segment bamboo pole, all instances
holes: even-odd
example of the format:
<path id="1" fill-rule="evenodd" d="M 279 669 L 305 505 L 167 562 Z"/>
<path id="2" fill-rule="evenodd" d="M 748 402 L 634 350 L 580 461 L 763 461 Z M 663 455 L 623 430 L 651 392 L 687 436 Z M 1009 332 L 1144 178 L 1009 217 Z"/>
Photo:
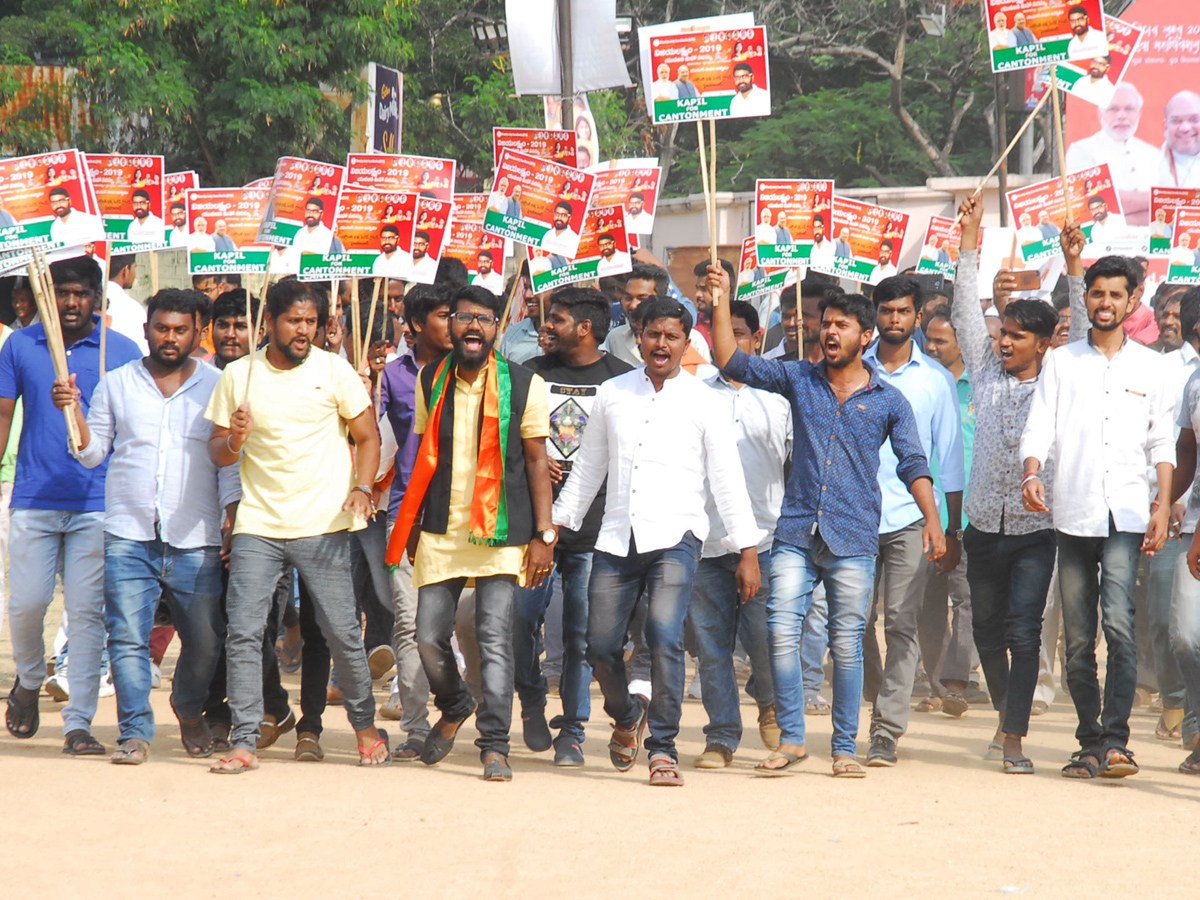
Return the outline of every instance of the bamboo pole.
<path id="1" fill-rule="evenodd" d="M 42 250 L 34 247 L 33 258 L 28 267 L 31 288 L 43 322 L 47 338 L 47 344 L 52 360 L 57 380 L 69 384 L 70 376 L 51 273 Z M 75 416 L 75 403 L 65 406 L 63 411 L 69 443 L 73 452 L 78 452 L 82 440 Z"/>
<path id="2" fill-rule="evenodd" d="M 770 327 L 770 318 L 775 297 L 775 293 L 773 290 L 768 296 L 765 319 L 761 325 L 761 336 L 758 354 L 761 357 L 764 353 L 767 333 Z M 800 285 L 797 284 L 797 291 Z"/>
<path id="3" fill-rule="evenodd" d="M 500 323 L 500 328 L 497 337 L 497 343 L 506 331 L 510 321 L 511 312 L 516 292 L 522 282 L 525 265 L 523 261 L 518 267 L 516 275 L 514 276 L 513 281 Z"/>
<path id="4" fill-rule="evenodd" d="M 107 312 L 108 304 L 107 291 L 110 274 L 111 258 L 111 243 L 105 242 L 105 257 L 101 267 L 102 276 L 101 283 L 100 312 L 100 322 L 101 326 L 100 339 L 99 377 L 104 378 L 106 374 L 107 346 Z"/>
<path id="5" fill-rule="evenodd" d="M 700 119 L 696 121 L 699 147 L 700 163 L 702 185 L 705 197 L 706 215 L 710 240 L 710 263 L 716 266 L 715 205 L 715 198 L 710 180 L 710 172 L 703 123 Z M 710 287 L 711 302 L 715 306 L 718 301 L 718 294 L 715 287 Z M 715 180 L 715 169 L 712 176 Z"/>
<path id="6" fill-rule="evenodd" d="M 370 349 L 372 342 L 374 324 L 381 288 L 381 284 L 386 283 L 387 279 L 383 278 L 374 278 L 374 287 L 370 311 L 369 309 L 368 320 L 365 337 L 363 341 L 360 359 L 366 359 L 369 367 L 370 364 Z"/>
<path id="7" fill-rule="evenodd" d="M 1054 134 L 1057 154 L 1060 170 L 1060 185 L 1066 212 L 1066 225 L 1074 225 L 1075 221 L 1072 199 L 1068 183 L 1062 125 L 1062 119 L 1057 84 L 1057 65 L 1051 65 L 1051 82 L 1050 91 L 1053 95 Z"/>
<path id="8" fill-rule="evenodd" d="M 249 360 L 247 378 L 243 403 L 248 403 L 250 389 L 256 354 L 258 336 L 261 330 L 266 303 L 266 296 L 271 274 L 272 250 L 268 257 L 267 265 L 265 270 L 258 314 L 254 321 L 254 328 L 252 333 L 249 337 Z M 250 315 L 251 307 L 249 290 L 247 288 L 247 323 L 250 324 Z"/>
<path id="9" fill-rule="evenodd" d="M 351 328 L 352 343 L 350 353 L 350 362 L 357 373 L 361 367 L 359 351 L 361 347 L 361 328 L 359 295 L 360 279 L 356 278 L 353 284 L 351 296 L 351 313 L 352 317 Z"/>

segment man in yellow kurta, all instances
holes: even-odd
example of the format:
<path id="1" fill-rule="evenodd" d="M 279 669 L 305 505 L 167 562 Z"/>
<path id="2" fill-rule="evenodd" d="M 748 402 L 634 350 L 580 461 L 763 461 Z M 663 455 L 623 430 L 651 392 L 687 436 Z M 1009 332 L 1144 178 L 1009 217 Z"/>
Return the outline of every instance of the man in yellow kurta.
<path id="1" fill-rule="evenodd" d="M 389 563 L 407 545 L 414 562 L 413 584 L 418 590 L 416 637 L 422 662 L 441 717 L 426 741 L 420 759 L 430 766 L 448 755 L 460 726 L 475 710 L 475 701 L 460 676 L 451 647 L 456 608 L 461 591 L 472 581 L 476 591 L 476 634 L 480 652 L 483 701 L 477 717 L 479 747 L 486 780 L 510 781 L 508 756 L 514 684 L 512 621 L 516 586 L 540 584 L 551 572 L 555 534 L 551 521 L 552 492 L 545 447 L 549 431 L 548 395 L 542 378 L 494 352 L 503 300 L 483 287 L 461 287 L 452 303 L 451 336 L 454 351 L 439 364 L 425 367 L 418 376 L 413 430 L 424 437 L 389 546 Z"/>

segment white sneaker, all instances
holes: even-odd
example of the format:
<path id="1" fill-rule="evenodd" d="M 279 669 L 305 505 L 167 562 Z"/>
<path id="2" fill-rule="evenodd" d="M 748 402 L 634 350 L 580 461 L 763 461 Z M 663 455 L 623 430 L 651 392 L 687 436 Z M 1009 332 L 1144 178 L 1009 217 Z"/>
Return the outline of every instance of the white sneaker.
<path id="1" fill-rule="evenodd" d="M 61 671 L 51 676 L 45 682 L 44 687 L 47 694 L 54 700 L 58 702 L 66 702 L 69 698 L 69 692 L 68 683 L 65 671 Z"/>
<path id="2" fill-rule="evenodd" d="M 112 696 L 116 693 L 111 678 L 111 670 L 106 670 L 103 677 L 100 682 L 99 687 L 98 696 L 102 698 Z"/>
<path id="3" fill-rule="evenodd" d="M 151 662 L 151 683 L 152 689 L 157 689 L 161 687 L 162 683 L 162 674 L 160 666 Z"/>

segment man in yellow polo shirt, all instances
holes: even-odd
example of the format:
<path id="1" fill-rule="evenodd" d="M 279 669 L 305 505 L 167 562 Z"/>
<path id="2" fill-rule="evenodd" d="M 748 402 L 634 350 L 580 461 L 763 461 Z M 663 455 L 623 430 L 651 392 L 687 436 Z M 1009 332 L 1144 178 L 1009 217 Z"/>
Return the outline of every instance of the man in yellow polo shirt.
<path id="1" fill-rule="evenodd" d="M 374 726 L 375 705 L 368 666 L 356 617 L 350 558 L 350 531 L 363 528 L 372 510 L 372 488 L 379 461 L 380 442 L 369 397 L 359 377 L 344 359 L 312 346 L 313 337 L 328 319 L 328 298 L 318 289 L 292 279 L 271 286 L 266 296 L 267 347 L 226 366 L 205 414 L 214 424 L 208 452 L 218 467 L 239 462 L 243 493 L 234 524 L 228 590 L 227 686 L 233 723 L 231 755 L 212 767 L 213 773 L 234 774 L 258 767 L 255 750 L 263 714 L 261 645 L 275 587 L 284 572 L 294 567 L 307 585 L 338 673 L 349 720 L 357 735 L 360 766 L 390 763 L 387 745 Z M 354 456 L 346 439 L 354 438 Z"/>
<path id="2" fill-rule="evenodd" d="M 555 537 L 551 517 L 552 493 L 545 443 L 550 431 L 547 387 L 538 375 L 494 352 L 503 300 L 480 286 L 460 287 L 452 304 L 451 329 L 452 352 L 440 363 L 426 366 L 418 376 L 413 431 L 424 435 L 389 546 L 388 563 L 396 562 L 406 546 L 414 562 L 413 585 L 419 590 L 415 640 L 441 719 L 425 741 L 420 760 L 431 766 L 449 753 L 460 725 L 475 711 L 475 701 L 460 676 L 451 646 L 457 603 L 463 588 L 473 581 L 476 593 L 476 634 L 481 658 L 482 702 L 476 721 L 485 780 L 510 781 L 512 773 L 507 761 L 514 689 L 513 606 L 517 584 L 537 586 L 551 573 Z"/>

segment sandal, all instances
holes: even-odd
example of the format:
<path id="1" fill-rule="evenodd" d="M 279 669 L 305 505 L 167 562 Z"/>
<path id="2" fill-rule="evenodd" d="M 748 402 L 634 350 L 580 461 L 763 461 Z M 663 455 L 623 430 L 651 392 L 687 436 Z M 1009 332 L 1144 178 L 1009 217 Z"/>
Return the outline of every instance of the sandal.
<path id="1" fill-rule="evenodd" d="M 382 746 L 386 751 L 389 747 L 387 735 L 385 731 L 379 730 L 380 737 L 374 742 L 370 748 L 365 751 L 361 745 L 358 746 L 359 759 L 358 764 L 361 767 L 384 767 L 390 765 L 392 761 L 390 752 L 386 753 L 382 760 L 375 762 L 371 760 L 378 748 Z"/>
<path id="2" fill-rule="evenodd" d="M 275 650 L 278 666 L 285 673 L 292 674 L 300 670 L 302 659 L 303 639 L 299 639 L 294 645 L 289 645 L 284 639 L 277 642 Z"/>
<path id="3" fill-rule="evenodd" d="M 1072 755 L 1071 760 L 1061 771 L 1062 777 L 1084 780 L 1097 778 L 1098 766 L 1091 755 L 1081 751 Z"/>
<path id="4" fill-rule="evenodd" d="M 638 718 L 630 728 L 624 729 L 614 725 L 612 736 L 609 745 L 610 760 L 616 769 L 621 772 L 629 771 L 635 764 L 641 748 L 643 734 L 647 725 L 648 705 L 640 699 L 634 699 L 639 708 Z"/>
<path id="5" fill-rule="evenodd" d="M 107 751 L 91 733 L 84 729 L 78 729 L 67 733 L 62 750 L 64 754 L 76 756 L 93 756 L 104 755 Z"/>
<path id="6" fill-rule="evenodd" d="M 1177 768 L 1181 773 L 1191 775 L 1200 775 L 1200 750 L 1193 750 L 1189 755 Z"/>
<path id="7" fill-rule="evenodd" d="M 211 757 L 214 751 L 214 739 L 203 716 L 192 718 L 185 718 L 180 716 L 175 708 L 173 698 L 170 702 L 171 708 L 175 714 L 180 726 L 180 739 L 189 756 L 193 758 L 206 758 Z"/>
<path id="8" fill-rule="evenodd" d="M 24 693 L 32 694 L 32 698 L 22 701 L 21 696 L 22 691 L 18 680 L 13 686 L 8 697 L 5 718 L 6 728 L 15 738 L 22 739 L 32 738 L 36 733 L 40 725 L 40 715 L 38 703 L 38 691 L 29 691 Z"/>
<path id="9" fill-rule="evenodd" d="M 862 778 L 866 777 L 866 771 L 860 766 L 858 762 L 852 759 L 842 759 L 833 761 L 832 768 L 833 776 L 837 778 Z"/>
<path id="10" fill-rule="evenodd" d="M 1035 774 L 1035 769 L 1033 763 L 1028 757 L 1022 756 L 1013 757 L 1005 756 L 1003 762 L 1003 770 L 1004 774 L 1024 774 L 1031 775 Z"/>
<path id="11" fill-rule="evenodd" d="M 150 744 L 144 740 L 136 738 L 130 738 L 119 742 L 116 750 L 110 759 L 113 764 L 122 765 L 139 765 L 145 762 L 149 754 Z"/>
<path id="12" fill-rule="evenodd" d="M 248 771 L 259 769 L 257 758 L 250 760 L 240 756 L 221 758 L 217 764 L 210 767 L 210 772 L 214 774 L 238 775 Z"/>
<path id="13" fill-rule="evenodd" d="M 1182 742 L 1182 711 L 1171 710 L 1171 718 L 1176 721 L 1173 725 L 1168 719 L 1168 711 L 1164 710 L 1159 719 L 1155 731 L 1156 739 L 1166 742 Z"/>
<path id="14" fill-rule="evenodd" d="M 230 738 L 231 727 L 229 723 L 216 721 L 211 721 L 206 718 L 205 720 L 208 725 L 213 744 L 212 753 L 224 753 L 232 750 L 232 745 L 229 738 Z"/>
<path id="15" fill-rule="evenodd" d="M 1106 752 L 1104 762 L 1099 771 L 1099 777 L 1113 779 L 1122 778 L 1137 774 L 1140 770 L 1138 766 L 1133 760 L 1133 753 L 1126 749 L 1113 747 Z"/>
<path id="16" fill-rule="evenodd" d="M 805 712 L 809 715 L 831 715 L 831 704 L 823 697 L 818 695 L 814 700 L 806 705 Z"/>
<path id="17" fill-rule="evenodd" d="M 779 777 L 791 774 L 791 769 L 808 758 L 807 753 L 799 756 L 785 751 L 778 750 L 772 753 L 761 762 L 754 767 L 753 774 L 764 777 Z M 767 762 L 785 760 L 785 764 L 781 766 L 768 766 Z"/>
<path id="18" fill-rule="evenodd" d="M 392 751 L 392 760 L 399 762 L 414 762 L 418 760 L 425 741 L 419 738 L 410 737 L 404 743 L 400 745 Z"/>
<path id="19" fill-rule="evenodd" d="M 650 767 L 649 785 L 654 786 L 683 786 L 684 782 L 677 763 L 672 757 L 664 753 L 651 754 L 649 763 Z"/>
<path id="20" fill-rule="evenodd" d="M 942 710 L 943 702 L 941 697 L 935 697 L 931 696 L 924 699 L 915 707 L 915 711 L 923 713 L 927 713 L 938 712 Z"/>

